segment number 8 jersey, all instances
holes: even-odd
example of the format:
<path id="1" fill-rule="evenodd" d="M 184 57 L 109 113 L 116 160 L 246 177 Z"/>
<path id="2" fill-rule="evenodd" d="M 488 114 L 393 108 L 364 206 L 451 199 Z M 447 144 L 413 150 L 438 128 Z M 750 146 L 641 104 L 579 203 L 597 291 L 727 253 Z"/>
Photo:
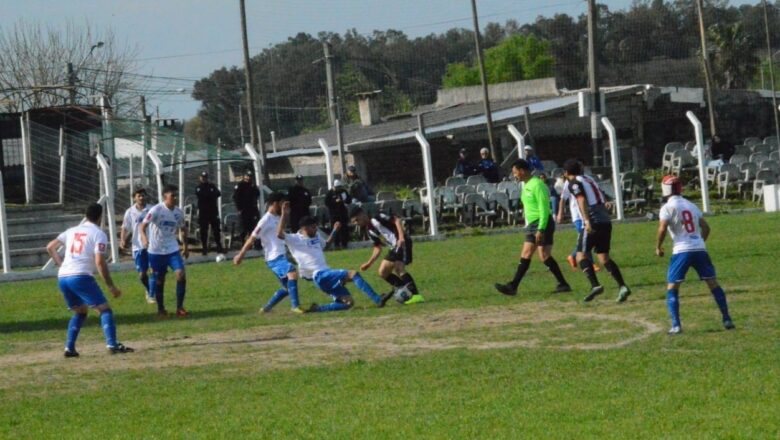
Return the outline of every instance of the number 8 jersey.
<path id="1" fill-rule="evenodd" d="M 701 231 L 699 223 L 702 214 L 698 207 L 681 196 L 673 195 L 668 200 L 662 207 L 659 214 L 660 220 L 668 222 L 668 229 L 673 241 L 673 254 L 686 252 L 706 250 L 705 243 L 701 235 Z"/>
<path id="2" fill-rule="evenodd" d="M 107 235 L 97 226 L 90 222 L 86 222 L 81 225 L 68 229 L 57 237 L 57 240 L 65 245 L 65 252 L 63 262 L 59 270 L 58 275 L 60 278 L 64 277 L 82 275 L 93 275 L 96 269 L 95 258 L 95 254 L 105 254 L 107 249 L 108 241 Z"/>

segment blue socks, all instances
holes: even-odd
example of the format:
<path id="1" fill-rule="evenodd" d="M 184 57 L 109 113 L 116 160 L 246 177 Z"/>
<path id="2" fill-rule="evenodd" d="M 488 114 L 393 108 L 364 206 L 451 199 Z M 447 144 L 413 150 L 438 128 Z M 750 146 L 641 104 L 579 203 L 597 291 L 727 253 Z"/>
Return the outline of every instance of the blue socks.
<path id="1" fill-rule="evenodd" d="M 85 314 L 80 314 L 74 313 L 68 325 L 66 344 L 66 349 L 70 351 L 75 351 L 75 343 L 78 336 L 81 328 L 86 319 L 87 315 Z"/>
<path id="2" fill-rule="evenodd" d="M 183 309 L 184 298 L 186 291 L 186 279 L 179 281 L 177 281 L 176 286 L 177 310 Z"/>
<path id="3" fill-rule="evenodd" d="M 151 274 L 149 279 L 150 295 L 155 297 L 157 305 L 158 313 L 161 313 L 165 311 L 164 302 L 164 287 L 165 279 L 153 271 Z"/>
<path id="4" fill-rule="evenodd" d="M 316 312 L 325 312 L 338 311 L 347 310 L 351 307 L 350 305 L 337 302 L 333 302 L 331 303 L 317 306 Z"/>
<path id="5" fill-rule="evenodd" d="M 275 293 L 268 302 L 263 308 L 264 310 L 269 311 L 277 304 L 285 298 L 288 294 L 288 290 L 283 288 L 279 288 Z"/>
<path id="6" fill-rule="evenodd" d="M 681 325 L 680 323 L 679 310 L 679 293 L 677 289 L 669 289 L 666 294 L 667 298 L 667 307 L 669 312 L 673 327 L 677 327 Z"/>
<path id="7" fill-rule="evenodd" d="M 381 298 L 375 292 L 371 286 L 364 280 L 360 274 L 354 274 L 353 281 L 357 287 L 367 295 L 375 304 L 379 304 L 381 302 Z"/>
<path id="8" fill-rule="evenodd" d="M 107 346 L 112 347 L 117 346 L 116 333 L 116 328 L 112 310 L 108 309 L 100 314 L 101 325 L 105 336 Z"/>
<path id="9" fill-rule="evenodd" d="M 722 288 L 719 286 L 711 290 L 711 292 L 721 312 L 724 321 L 731 320 L 728 309 L 727 301 L 725 295 L 725 293 Z"/>
<path id="10" fill-rule="evenodd" d="M 298 293 L 297 280 L 292 280 L 288 279 L 286 283 L 287 291 L 289 294 L 292 308 L 296 308 L 300 306 L 299 301 Z"/>

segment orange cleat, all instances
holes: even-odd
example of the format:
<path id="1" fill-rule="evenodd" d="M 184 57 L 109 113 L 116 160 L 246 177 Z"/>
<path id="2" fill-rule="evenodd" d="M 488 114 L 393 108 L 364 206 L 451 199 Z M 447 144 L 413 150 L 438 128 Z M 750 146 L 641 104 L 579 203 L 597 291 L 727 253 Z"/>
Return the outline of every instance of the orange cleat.
<path id="1" fill-rule="evenodd" d="M 569 265 L 573 271 L 576 271 L 578 267 L 577 264 L 576 260 L 572 255 L 568 255 L 566 258 Z"/>
<path id="2" fill-rule="evenodd" d="M 176 315 L 178 317 L 187 317 L 190 315 L 189 312 L 182 308 L 178 309 L 177 308 Z"/>

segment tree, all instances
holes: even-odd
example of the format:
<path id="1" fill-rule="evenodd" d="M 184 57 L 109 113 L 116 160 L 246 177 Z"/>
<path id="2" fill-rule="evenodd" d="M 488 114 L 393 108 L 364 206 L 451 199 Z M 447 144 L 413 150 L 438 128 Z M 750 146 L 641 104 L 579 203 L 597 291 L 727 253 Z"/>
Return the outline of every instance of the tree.
<path id="1" fill-rule="evenodd" d="M 36 108 L 69 104 L 70 91 L 67 64 L 72 62 L 76 78 L 76 103 L 96 102 L 96 96 L 107 96 L 116 112 L 127 115 L 137 115 L 139 108 L 138 91 L 142 89 L 145 81 L 143 76 L 133 74 L 137 49 L 119 44 L 110 28 L 100 32 L 88 23 L 80 25 L 70 23 L 61 29 L 19 20 L 11 28 L 3 29 L 0 35 L 0 102 L 7 112 L 18 112 Z M 98 42 L 104 43 L 98 47 Z"/>
<path id="2" fill-rule="evenodd" d="M 714 78 L 719 87 L 727 89 L 739 89 L 746 88 L 757 72 L 759 61 L 754 52 L 754 47 L 748 36 L 744 31 L 741 23 L 735 23 L 731 25 L 715 24 L 708 29 L 708 36 L 715 45 L 715 49 L 710 55 Z"/>

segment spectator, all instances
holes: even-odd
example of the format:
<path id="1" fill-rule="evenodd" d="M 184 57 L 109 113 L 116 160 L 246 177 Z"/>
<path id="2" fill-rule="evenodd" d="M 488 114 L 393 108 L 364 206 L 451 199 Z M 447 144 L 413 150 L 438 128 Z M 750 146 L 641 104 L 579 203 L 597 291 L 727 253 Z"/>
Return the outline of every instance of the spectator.
<path id="1" fill-rule="evenodd" d="M 465 178 L 475 174 L 477 174 L 477 169 L 467 158 L 465 149 L 461 149 L 459 152 L 459 157 L 455 168 L 453 172 L 453 176 L 463 177 Z"/>
<path id="2" fill-rule="evenodd" d="M 489 155 L 489 150 L 486 148 L 482 148 L 480 151 L 481 159 L 478 165 L 479 171 L 488 182 L 493 183 L 497 183 L 500 181 L 499 172 L 499 167 L 495 162 Z"/>
<path id="3" fill-rule="evenodd" d="M 300 219 L 309 215 L 309 211 L 312 201 L 312 197 L 310 192 L 304 185 L 304 177 L 300 174 L 295 177 L 296 184 L 288 189 L 288 197 L 290 204 L 291 211 L 290 214 L 290 226 L 293 233 L 297 232 L 300 228 Z"/>
<path id="4" fill-rule="evenodd" d="M 218 254 L 223 254 L 221 239 L 220 222 L 218 204 L 221 193 L 214 183 L 209 182 L 209 172 L 203 171 L 199 178 L 200 182 L 195 191 L 198 202 L 198 216 L 202 249 L 202 253 L 204 256 L 208 254 L 208 237 L 209 227 L 211 227 L 212 234 L 216 244 L 216 249 Z"/>
<path id="5" fill-rule="evenodd" d="M 233 199 L 238 213 L 240 217 L 242 230 L 241 235 L 241 242 L 245 241 L 247 235 L 251 234 L 259 219 L 259 211 L 257 205 L 260 193 L 260 189 L 254 184 L 252 170 L 247 170 L 241 181 L 234 187 Z"/>
<path id="6" fill-rule="evenodd" d="M 712 155 L 714 159 L 719 159 L 725 162 L 728 162 L 734 153 L 734 146 L 730 143 L 724 140 L 717 135 L 713 137 L 711 149 Z"/>
<path id="7" fill-rule="evenodd" d="M 350 165 L 347 169 L 346 177 L 348 190 L 351 197 L 356 200 L 362 203 L 368 202 L 371 192 L 368 186 L 360 177 L 357 173 L 356 167 L 354 165 Z"/>
<path id="8" fill-rule="evenodd" d="M 349 210 L 348 206 L 352 201 L 351 197 L 341 181 L 337 179 L 333 184 L 334 186 L 326 193 L 325 200 L 326 207 L 328 208 L 330 220 L 332 225 L 339 223 L 343 226 L 336 232 L 334 243 L 337 249 L 345 249 L 349 241 L 350 229 L 347 225 L 349 225 Z"/>
<path id="9" fill-rule="evenodd" d="M 536 156 L 534 148 L 527 144 L 524 148 L 525 155 L 525 159 L 531 167 L 531 171 L 536 171 L 540 172 L 544 171 L 544 167 L 540 159 Z"/>

